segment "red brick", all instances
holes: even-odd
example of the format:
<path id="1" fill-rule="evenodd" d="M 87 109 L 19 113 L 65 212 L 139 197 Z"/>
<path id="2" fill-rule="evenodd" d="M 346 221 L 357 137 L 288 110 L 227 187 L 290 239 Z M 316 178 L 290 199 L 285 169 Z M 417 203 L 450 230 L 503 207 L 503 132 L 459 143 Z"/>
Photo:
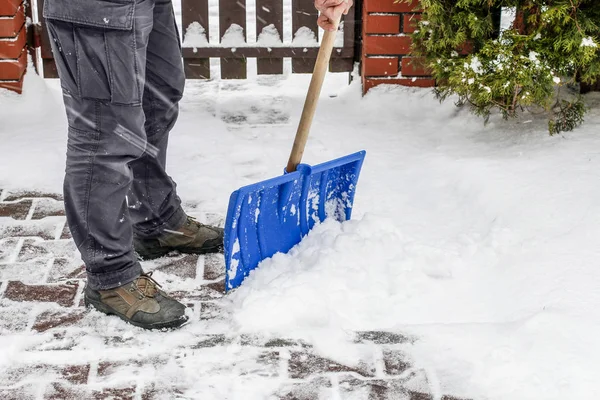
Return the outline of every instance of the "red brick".
<path id="1" fill-rule="evenodd" d="M 23 0 L 4 0 L 0 1 L 0 16 L 13 16 L 16 14 L 19 7 L 23 2 Z"/>
<path id="2" fill-rule="evenodd" d="M 16 36 L 19 32 L 23 26 L 25 22 L 25 17 L 24 8 L 22 5 L 15 16 L 10 18 L 0 18 L 0 37 L 6 37 L 11 38 Z"/>
<path id="3" fill-rule="evenodd" d="M 473 43 L 471 42 L 466 42 L 465 44 L 458 49 L 457 50 L 461 55 L 465 55 L 469 54 L 473 52 Z"/>
<path id="4" fill-rule="evenodd" d="M 400 33 L 400 15 L 368 15 L 365 19 L 365 33 L 370 34 L 396 34 Z"/>
<path id="5" fill-rule="evenodd" d="M 329 359 L 321 357 L 311 352 L 292 352 L 288 365 L 288 369 L 289 377 L 293 379 L 304 379 L 312 375 L 321 374 L 331 372 L 353 372 L 366 377 L 373 377 L 375 374 L 375 367 L 369 363 L 361 362 L 356 366 L 349 366 L 341 364 Z"/>
<path id="6" fill-rule="evenodd" d="M 394 76 L 398 74 L 399 68 L 399 62 L 397 57 L 373 58 L 368 58 L 368 57 L 363 60 L 363 76 Z"/>
<path id="7" fill-rule="evenodd" d="M 408 78 L 388 79 L 364 78 L 363 81 L 363 92 L 366 93 L 370 89 L 378 85 L 384 84 L 399 85 L 403 86 L 420 87 L 435 87 L 435 80 L 426 78 Z"/>
<path id="8" fill-rule="evenodd" d="M 8 283 L 4 296 L 6 298 L 13 301 L 24 302 L 55 302 L 65 307 L 72 306 L 78 287 L 78 283 L 71 284 L 49 285 L 27 285 L 17 281 L 12 281 Z"/>
<path id="9" fill-rule="evenodd" d="M 364 7 L 366 12 L 396 12 L 400 13 L 407 12 L 413 12 L 422 11 L 418 5 L 419 1 L 418 0 L 414 0 L 410 3 L 404 3 L 396 2 L 396 0 L 365 0 Z"/>
<path id="10" fill-rule="evenodd" d="M 404 14 L 403 17 L 403 32 L 406 33 L 413 33 L 418 27 L 418 22 L 421 20 L 422 16 L 421 14 L 414 14 L 410 13 L 412 14 Z"/>
<path id="11" fill-rule="evenodd" d="M 36 331 L 41 332 L 57 327 L 62 327 L 71 326 L 77 323 L 83 318 L 84 314 L 83 310 L 76 310 L 74 311 L 70 311 L 54 312 L 48 311 L 38 315 L 32 329 Z"/>
<path id="12" fill-rule="evenodd" d="M 20 94 L 22 93 L 24 74 L 23 76 L 20 80 L 16 81 L 0 81 L 0 89 L 7 89 L 15 92 Z"/>
<path id="13" fill-rule="evenodd" d="M 125 388 L 106 388 L 100 391 L 94 391 L 92 394 L 92 399 L 97 400 L 132 400 L 136 398 L 135 393 L 135 387 L 127 387 Z"/>
<path id="14" fill-rule="evenodd" d="M 364 54 L 368 56 L 371 55 L 402 55 L 409 54 L 411 50 L 412 39 L 408 36 L 368 36 L 364 38 Z"/>
<path id="15" fill-rule="evenodd" d="M 27 50 L 23 49 L 20 56 L 17 60 L 13 61 L 4 61 L 0 62 L 0 80 L 19 80 L 22 78 L 27 66 Z"/>
<path id="16" fill-rule="evenodd" d="M 19 33 L 17 37 L 13 39 L 0 39 L 0 59 L 18 59 L 26 45 L 26 30 L 24 26 L 23 26 Z"/>
<path id="17" fill-rule="evenodd" d="M 32 204 L 32 200 L 24 200 L 14 203 L 0 203 L 0 217 L 11 217 L 15 219 L 23 220 L 28 214 Z M 5 63 L 0 63 L 0 77 L 2 74 L 2 64 Z"/>
<path id="18" fill-rule="evenodd" d="M 431 76 L 431 70 L 425 67 L 423 63 L 424 62 L 422 58 L 410 57 L 403 57 L 401 63 L 401 70 L 403 76 Z"/>

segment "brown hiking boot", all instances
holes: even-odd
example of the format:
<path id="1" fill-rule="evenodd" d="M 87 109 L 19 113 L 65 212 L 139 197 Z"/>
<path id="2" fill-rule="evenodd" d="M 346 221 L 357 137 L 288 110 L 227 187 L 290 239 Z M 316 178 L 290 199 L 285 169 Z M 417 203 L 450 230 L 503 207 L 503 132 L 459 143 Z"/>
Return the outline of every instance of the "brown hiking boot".
<path id="1" fill-rule="evenodd" d="M 142 238 L 134 235 L 134 249 L 142 260 L 148 260 L 161 257 L 172 251 L 178 251 L 182 253 L 191 253 L 200 254 L 213 253 L 223 251 L 223 246 L 224 230 L 221 228 L 205 225 L 198 222 L 192 217 L 188 216 L 183 226 L 175 231 L 169 230 L 165 230 L 163 234 L 156 238 Z"/>
<path id="2" fill-rule="evenodd" d="M 91 289 L 86 285 L 84 292 L 84 300 L 86 307 L 92 307 L 108 315 L 115 315 L 133 325 L 146 329 L 176 328 L 187 322 L 188 318 L 185 314 L 185 306 L 172 298 L 159 289 L 160 285 L 151 277 L 151 272 L 142 275 L 130 283 L 113 289 L 96 291 Z"/>

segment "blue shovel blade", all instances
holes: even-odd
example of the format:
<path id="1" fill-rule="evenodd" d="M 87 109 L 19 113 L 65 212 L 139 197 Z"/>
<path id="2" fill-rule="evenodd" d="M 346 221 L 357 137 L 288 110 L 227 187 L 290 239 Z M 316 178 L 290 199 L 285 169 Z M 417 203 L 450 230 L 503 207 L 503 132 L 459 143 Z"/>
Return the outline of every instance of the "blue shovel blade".
<path id="1" fill-rule="evenodd" d="M 231 195 L 226 219 L 224 236 L 226 275 L 226 291 L 239 287 L 242 282 L 261 261 L 279 252 L 285 253 L 301 241 L 316 224 L 330 217 L 341 222 L 350 219 L 357 182 L 366 152 L 363 151 L 314 166 L 299 164 L 295 172 L 240 188 Z"/>

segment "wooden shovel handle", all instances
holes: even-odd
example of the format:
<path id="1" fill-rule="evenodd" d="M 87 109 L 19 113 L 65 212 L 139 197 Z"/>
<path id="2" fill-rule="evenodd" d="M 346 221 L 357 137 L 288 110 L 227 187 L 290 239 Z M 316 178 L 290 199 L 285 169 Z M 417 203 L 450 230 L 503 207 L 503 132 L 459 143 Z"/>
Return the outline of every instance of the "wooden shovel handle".
<path id="1" fill-rule="evenodd" d="M 318 101 L 325 76 L 327 72 L 336 36 L 339 20 L 335 25 L 335 31 L 325 31 L 317 57 L 303 110 L 295 138 L 286 169 L 287 172 L 293 172 L 301 161 Z"/>

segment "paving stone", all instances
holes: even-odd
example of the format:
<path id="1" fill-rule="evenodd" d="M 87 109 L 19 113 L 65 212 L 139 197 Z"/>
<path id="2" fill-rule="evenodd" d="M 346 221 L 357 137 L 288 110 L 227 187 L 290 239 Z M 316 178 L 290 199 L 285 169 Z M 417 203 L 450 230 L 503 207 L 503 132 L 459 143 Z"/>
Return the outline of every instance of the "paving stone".
<path id="1" fill-rule="evenodd" d="M 15 333 L 23 331 L 27 327 L 29 318 L 29 314 L 32 308 L 33 307 L 16 307 L 4 306 L 0 303 L 0 333 L 4 332 L 11 333 Z"/>
<path id="2" fill-rule="evenodd" d="M 25 239 L 17 259 L 18 262 L 24 262 L 33 259 L 44 257 L 74 258 L 77 250 L 75 244 L 69 240 L 51 240 L 29 239 Z"/>
<path id="3" fill-rule="evenodd" d="M 89 397 L 88 393 L 84 386 L 76 386 L 65 384 L 61 382 L 52 382 L 46 389 L 43 396 L 44 400 L 76 400 L 85 399 Z"/>
<path id="4" fill-rule="evenodd" d="M 86 274 L 85 265 L 81 264 L 82 260 L 78 259 L 60 258 L 55 258 L 47 279 L 48 283 L 64 282 L 69 280 L 86 279 Z"/>
<path id="5" fill-rule="evenodd" d="M 377 331 L 362 331 L 356 333 L 356 343 L 363 343 L 368 342 L 381 345 L 384 344 L 394 344 L 413 343 L 415 339 L 411 337 L 398 333 L 391 332 Z"/>
<path id="6" fill-rule="evenodd" d="M 32 391 L 29 391 L 25 388 L 18 388 L 16 389 L 0 389 L 0 399 L 5 400 L 32 400 L 36 399 L 36 396 L 32 389 L 33 388 L 28 388 Z"/>
<path id="7" fill-rule="evenodd" d="M 165 264 L 158 267 L 154 270 L 160 271 L 164 273 L 174 275 L 183 279 L 189 278 L 194 279 L 196 276 L 196 269 L 199 256 L 195 254 L 185 254 L 178 257 L 171 257 L 160 259 L 163 260 L 168 260 Z"/>
<path id="8" fill-rule="evenodd" d="M 38 284 L 42 283 L 47 270 L 48 270 L 48 260 L 42 259 L 21 263 L 5 263 L 0 265 L 0 281 L 19 281 L 28 284 Z"/>
<path id="9" fill-rule="evenodd" d="M 55 193 L 51 193 L 36 191 L 10 191 L 5 197 L 2 201 L 13 201 L 25 198 L 48 198 L 53 199 L 59 201 L 63 201 L 63 196 L 59 194 Z"/>
<path id="10" fill-rule="evenodd" d="M 65 216 L 64 204 L 62 201 L 58 201 L 51 199 L 39 199 L 36 203 L 34 211 L 32 217 L 33 220 L 38 220 L 46 217 L 53 216 Z"/>
<path id="11" fill-rule="evenodd" d="M 0 225 L 0 239 L 12 237 L 39 237 L 46 240 L 54 240 L 57 222 L 50 219 L 48 219 L 43 222 L 37 221 L 17 221 L 16 223 L 12 223 Z"/>
<path id="12" fill-rule="evenodd" d="M 32 329 L 39 332 L 44 332 L 50 329 L 58 327 L 64 327 L 71 326 L 79 322 L 85 314 L 84 310 L 80 309 L 73 309 L 75 310 L 55 311 L 47 311 L 37 316 Z"/>
<path id="13" fill-rule="evenodd" d="M 311 345 L 301 340 L 297 340 L 280 338 L 276 338 L 274 339 L 270 339 L 263 344 L 264 347 L 288 347 L 286 348 L 294 347 L 311 348 Z"/>
<path id="14" fill-rule="evenodd" d="M 291 353 L 288 370 L 291 379 L 303 379 L 315 374 L 330 372 L 354 372 L 366 377 L 373 377 L 375 373 L 375 366 L 369 363 L 362 362 L 356 367 L 347 366 L 317 355 L 311 352 L 306 351 L 298 352 L 295 351 Z"/>
<path id="15" fill-rule="evenodd" d="M 36 259 L 37 258 L 49 257 L 50 253 L 46 247 L 41 244 L 45 241 L 33 239 L 26 239 L 24 241 L 17 258 L 17 262 L 24 262 Z"/>
<path id="16" fill-rule="evenodd" d="M 409 369 L 412 365 L 410 358 L 404 352 L 397 350 L 393 350 L 387 349 L 383 351 L 383 357 L 385 369 L 385 373 L 388 375 L 400 375 Z"/>
<path id="17" fill-rule="evenodd" d="M 61 234 L 60 239 L 72 239 L 72 236 L 69 228 L 67 223 L 65 223 Z"/>
<path id="18" fill-rule="evenodd" d="M 32 200 L 22 200 L 22 201 L 11 203 L 6 203 L 0 202 L 0 217 L 8 217 L 19 220 L 24 220 L 28 214 L 31 208 L 32 204 Z"/>
<path id="19" fill-rule="evenodd" d="M 432 394 L 412 390 L 404 386 L 405 380 L 362 380 L 349 375 L 343 375 L 338 377 L 339 390 L 341 399 L 393 400 L 433 400 Z"/>
<path id="20" fill-rule="evenodd" d="M 122 361 L 103 361 L 99 363 L 97 369 L 97 376 L 101 381 L 104 378 L 110 378 L 111 375 L 122 376 L 125 370 L 128 375 L 136 373 L 136 371 L 151 365 L 154 369 L 158 366 L 165 365 L 170 359 L 171 355 L 165 354 L 166 355 L 148 357 L 137 359 L 133 359 Z"/>
<path id="21" fill-rule="evenodd" d="M 105 388 L 100 391 L 96 391 L 92 392 L 92 398 L 95 400 L 131 400 L 135 399 L 135 388 L 133 385 L 132 387 L 120 388 Z"/>
<path id="22" fill-rule="evenodd" d="M 203 320 L 217 319 L 221 319 L 225 318 L 223 308 L 219 304 L 211 302 L 202 302 L 200 308 L 200 319 Z"/>
<path id="23" fill-rule="evenodd" d="M 152 383 L 144 388 L 141 397 L 142 400 L 159 400 L 174 399 L 185 398 L 183 390 L 175 387 L 160 387 Z"/>
<path id="24" fill-rule="evenodd" d="M 330 379 L 323 377 L 318 377 L 304 382 L 285 384 L 270 398 L 274 398 L 278 400 L 318 400 L 335 398 L 334 392 L 331 385 Z"/>
<path id="25" fill-rule="evenodd" d="M 205 286 L 222 295 L 226 294 L 225 293 L 225 281 L 223 278 L 223 280 L 216 282 L 211 283 L 206 285 Z"/>
<path id="26" fill-rule="evenodd" d="M 277 377 L 279 374 L 280 353 L 277 351 L 263 351 L 254 358 L 243 358 L 235 362 L 235 365 L 240 376 L 263 377 Z"/>
<path id="27" fill-rule="evenodd" d="M 178 300 L 183 302 L 192 301 L 204 301 L 217 300 L 223 297 L 223 294 L 216 291 L 207 285 L 204 285 L 194 290 L 188 291 L 172 291 L 168 293 L 173 297 Z"/>
<path id="28" fill-rule="evenodd" d="M 67 351 L 82 343 L 80 342 L 85 339 L 86 335 L 84 331 L 68 329 L 68 327 L 64 329 L 56 328 L 51 331 L 51 335 L 45 335 L 46 340 L 36 344 L 28 350 L 35 351 Z"/>
<path id="29" fill-rule="evenodd" d="M 19 238 L 7 238 L 0 241 L 0 264 L 8 261 L 13 255 L 16 250 L 16 246 L 19 241 Z"/>
<path id="30" fill-rule="evenodd" d="M 34 365 L 21 365 L 9 368 L 8 370 L 3 371 L 1 382 L 3 386 L 8 386 L 17 385 L 22 381 L 34 381 L 47 380 L 51 377 L 56 377 L 58 381 L 72 385 L 87 384 L 90 367 L 88 364 L 59 366 L 60 365 L 36 364 Z"/>
<path id="31" fill-rule="evenodd" d="M 224 346 L 231 343 L 231 339 L 226 337 L 225 335 L 219 334 L 214 335 L 207 335 L 203 337 L 196 343 L 188 347 L 191 349 L 207 348 L 211 347 Z"/>
<path id="32" fill-rule="evenodd" d="M 39 285 L 27 285 L 17 281 L 10 281 L 4 294 L 5 298 L 15 301 L 48 302 L 54 302 L 65 307 L 72 306 L 78 287 L 78 282 L 74 282 L 69 284 Z"/>
<path id="33" fill-rule="evenodd" d="M 214 280 L 224 276 L 225 272 L 225 267 L 223 255 L 219 254 L 205 254 L 204 269 L 204 279 L 208 281 Z"/>

